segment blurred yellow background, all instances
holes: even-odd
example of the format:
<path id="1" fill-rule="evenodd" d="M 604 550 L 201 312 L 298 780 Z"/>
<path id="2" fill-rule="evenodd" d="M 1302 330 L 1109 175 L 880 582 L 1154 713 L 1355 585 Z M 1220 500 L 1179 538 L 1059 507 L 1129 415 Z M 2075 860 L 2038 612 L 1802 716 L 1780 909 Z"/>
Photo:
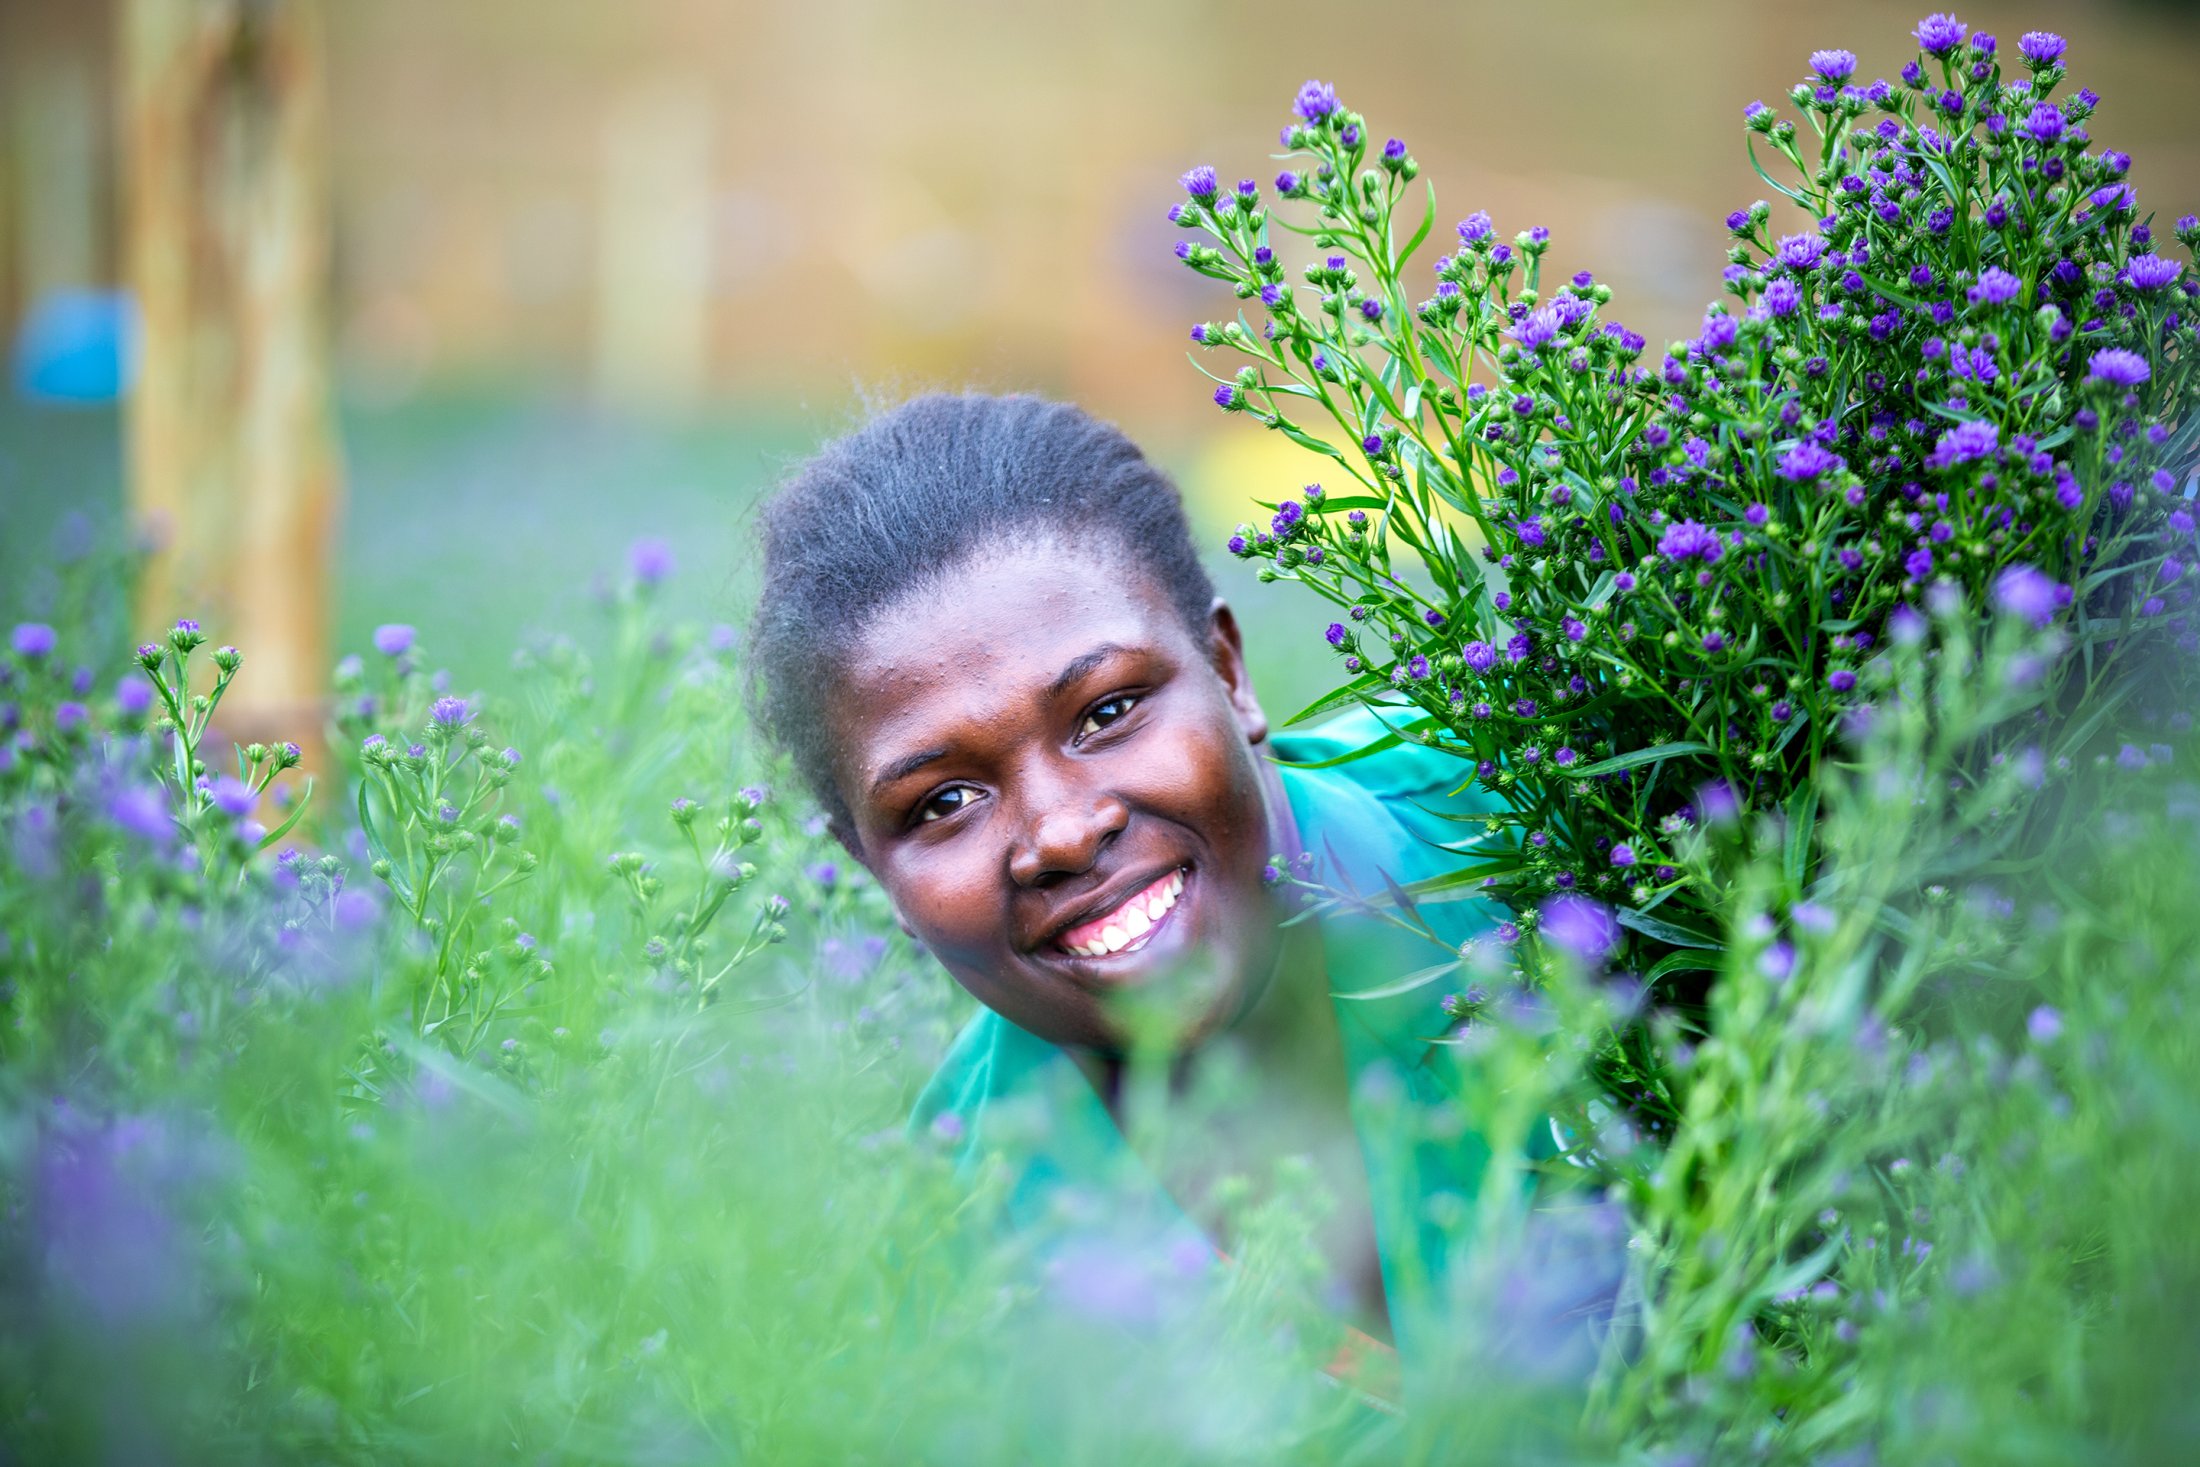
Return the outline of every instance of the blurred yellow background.
<path id="1" fill-rule="evenodd" d="M 1862 78 L 1895 73 L 1919 4 L 1536 3 L 1262 4 L 708 3 L 704 0 L 331 0 L 324 6 L 330 329 L 347 460 L 340 635 L 390 610 L 354 604 L 374 585 L 410 594 L 470 563 L 389 535 L 385 505 L 474 503 L 481 535 L 506 515 L 568 505 L 600 561 L 604 535 L 681 528 L 746 495 L 855 412 L 860 394 L 941 385 L 1037 389 L 1074 398 L 1120 423 L 1179 472 L 1214 524 L 1303 473 L 1281 440 L 1218 417 L 1184 356 L 1187 326 L 1235 303 L 1171 259 L 1174 178 L 1194 162 L 1264 181 L 1293 90 L 1316 76 L 1413 148 L 1438 196 L 1440 230 L 1479 206 L 1507 233 L 1540 222 L 1554 231 L 1551 266 L 1593 269 L 1618 292 L 1613 312 L 1657 341 L 1687 331 L 1717 288 L 1727 210 L 1769 193 L 1748 169 L 1740 112 L 1753 97 L 1779 104 L 1815 46 L 1855 49 Z M 0 329 L 12 340 L 40 299 L 61 288 L 113 286 L 120 266 L 115 0 L 9 0 L 1 6 Z M 2055 29 L 2070 38 L 2072 76 L 2104 93 L 2095 138 L 2134 153 L 2139 198 L 2166 218 L 2200 206 L 2200 23 L 2186 4 L 1996 2 L 1957 8 L 1975 30 Z M 660 469 L 638 445 L 735 421 L 754 445 Z M 451 405 L 488 402 L 522 415 L 504 439 L 468 437 Z M 548 464 L 543 445 L 583 420 L 596 436 Z M 47 420 L 17 407 L 3 426 L 21 442 Z M 25 479 L 0 468 L 0 493 L 29 493 Z M 620 514 L 586 501 L 623 495 Z"/>

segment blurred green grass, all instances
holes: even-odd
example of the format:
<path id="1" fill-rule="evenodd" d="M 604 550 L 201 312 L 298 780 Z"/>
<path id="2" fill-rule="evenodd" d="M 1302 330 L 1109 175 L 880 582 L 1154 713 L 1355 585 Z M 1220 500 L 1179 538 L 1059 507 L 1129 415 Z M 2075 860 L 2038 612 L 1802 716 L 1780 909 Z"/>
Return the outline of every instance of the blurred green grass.
<path id="1" fill-rule="evenodd" d="M 512 651 L 532 632 L 581 626 L 597 578 L 618 574 L 632 540 L 655 535 L 671 543 L 679 566 L 666 598 L 674 618 L 743 623 L 756 590 L 759 499 L 808 452 L 855 421 L 853 409 L 749 404 L 682 421 L 650 421 L 543 396 L 483 392 L 428 395 L 388 409 L 348 403 L 340 414 L 346 488 L 333 564 L 337 655 L 364 648 L 377 624 L 407 621 L 460 687 L 496 686 Z M 119 413 L 4 403 L 0 416 L 0 614 L 40 616 L 56 594 L 53 554 L 72 512 L 96 535 L 121 537 L 125 525 Z M 1256 685 L 1279 721 L 1329 688 L 1331 659 L 1306 654 L 1319 646 L 1320 610 L 1282 586 L 1261 586 L 1249 567 L 1217 551 L 1239 514 L 1221 512 L 1271 486 L 1212 482 L 1236 475 L 1230 462 L 1199 453 L 1204 441 L 1156 439 L 1143 445 L 1186 488 L 1196 533 L 1220 592 L 1239 610 Z"/>

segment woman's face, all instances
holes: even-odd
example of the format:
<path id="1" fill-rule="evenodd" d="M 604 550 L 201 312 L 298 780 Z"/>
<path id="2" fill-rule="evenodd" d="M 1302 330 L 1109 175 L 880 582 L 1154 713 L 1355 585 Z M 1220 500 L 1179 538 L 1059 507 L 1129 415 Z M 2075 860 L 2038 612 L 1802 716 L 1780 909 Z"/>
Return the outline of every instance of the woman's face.
<path id="1" fill-rule="evenodd" d="M 1280 849 L 1254 748 L 1268 729 L 1245 672 L 1235 620 L 1218 600 L 1206 638 L 1188 632 L 1154 579 L 1092 554 L 1036 545 L 985 551 L 887 609 L 858 643 L 826 701 L 836 744 L 835 778 L 854 825 L 841 838 L 881 883 L 904 923 L 978 1000 L 1030 1032 L 1057 1043 L 1118 1051 L 1126 1041 L 1112 1000 L 1138 988 L 1176 1007 L 1180 1043 L 1195 1043 L 1249 1006 L 1276 960 L 1278 912 L 1261 878 L 1269 854 Z"/>

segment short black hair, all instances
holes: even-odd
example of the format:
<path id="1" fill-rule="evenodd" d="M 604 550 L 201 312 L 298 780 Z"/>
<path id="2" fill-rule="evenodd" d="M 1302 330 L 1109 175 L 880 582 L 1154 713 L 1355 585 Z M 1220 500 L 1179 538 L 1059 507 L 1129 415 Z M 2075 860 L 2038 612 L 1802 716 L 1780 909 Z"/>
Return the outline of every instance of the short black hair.
<path id="1" fill-rule="evenodd" d="M 1206 637 L 1215 591 L 1193 545 L 1178 489 L 1120 430 L 1073 405 L 1033 396 L 933 393 L 914 397 L 877 414 L 803 463 L 764 504 L 764 582 L 749 634 L 749 701 L 766 736 L 789 755 L 814 796 L 842 831 L 852 831 L 852 819 L 833 782 L 833 739 L 822 714 L 833 667 L 883 609 L 991 546 L 1053 538 L 1119 557 L 1126 568 L 1149 574 L 1196 639 Z"/>

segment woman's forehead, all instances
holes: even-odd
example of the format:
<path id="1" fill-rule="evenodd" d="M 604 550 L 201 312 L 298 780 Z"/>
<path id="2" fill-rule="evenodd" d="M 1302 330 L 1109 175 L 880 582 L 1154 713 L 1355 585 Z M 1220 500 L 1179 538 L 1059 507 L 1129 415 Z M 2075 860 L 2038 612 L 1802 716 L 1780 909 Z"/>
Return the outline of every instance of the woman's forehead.
<path id="1" fill-rule="evenodd" d="M 1113 558 L 1087 557 L 1034 549 L 994 552 L 962 562 L 884 609 L 854 642 L 840 665 L 829 707 L 840 745 L 855 766 L 870 764 L 880 739 L 908 737 L 922 727 L 978 722 L 1030 712 L 1105 657 L 1157 653 L 1181 659 L 1191 642 L 1172 606 L 1149 576 L 1126 572 Z"/>

